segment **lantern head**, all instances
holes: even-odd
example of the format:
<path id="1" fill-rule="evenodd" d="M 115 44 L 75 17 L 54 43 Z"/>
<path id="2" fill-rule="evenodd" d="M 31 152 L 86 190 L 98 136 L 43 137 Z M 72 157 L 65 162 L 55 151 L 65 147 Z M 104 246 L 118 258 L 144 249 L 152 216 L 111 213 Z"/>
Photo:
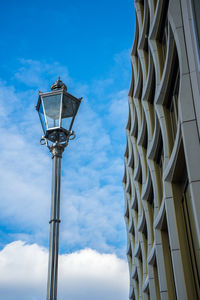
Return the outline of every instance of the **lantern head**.
<path id="1" fill-rule="evenodd" d="M 38 112 L 44 133 L 44 137 L 48 140 L 52 142 L 65 142 L 68 138 L 72 130 L 73 123 L 82 99 L 83 98 L 77 98 L 68 93 L 66 85 L 59 78 L 51 87 L 51 92 L 43 93 L 39 91 L 39 97 L 36 109 Z"/>

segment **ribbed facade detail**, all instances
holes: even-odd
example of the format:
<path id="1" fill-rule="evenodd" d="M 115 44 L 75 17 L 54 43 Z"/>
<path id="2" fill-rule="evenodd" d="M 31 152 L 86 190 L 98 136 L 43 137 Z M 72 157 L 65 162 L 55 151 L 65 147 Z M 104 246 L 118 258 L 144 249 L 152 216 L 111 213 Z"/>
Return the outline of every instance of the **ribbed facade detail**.
<path id="1" fill-rule="evenodd" d="M 199 128 L 200 122 L 200 84 L 198 60 L 198 49 L 195 45 L 195 35 L 193 15 L 193 2 L 185 0 L 143 0 L 135 2 L 135 14 L 136 18 L 134 43 L 131 51 L 132 79 L 128 98 L 129 104 L 129 115 L 126 129 L 127 139 L 125 154 L 125 171 L 123 180 L 125 199 L 125 219 L 127 231 L 127 253 L 130 275 L 130 299 L 182 299 L 200 299 L 200 132 Z"/>

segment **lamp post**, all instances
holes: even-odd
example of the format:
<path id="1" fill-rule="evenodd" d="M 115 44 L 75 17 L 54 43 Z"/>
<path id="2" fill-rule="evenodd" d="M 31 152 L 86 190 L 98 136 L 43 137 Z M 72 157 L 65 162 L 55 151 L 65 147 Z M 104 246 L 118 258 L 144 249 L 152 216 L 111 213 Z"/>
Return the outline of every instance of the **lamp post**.
<path id="1" fill-rule="evenodd" d="M 51 92 L 43 93 L 39 91 L 39 97 L 36 109 L 38 112 L 44 134 L 41 139 L 40 143 L 47 146 L 51 152 L 53 161 L 52 178 L 51 212 L 50 222 L 50 233 L 49 256 L 48 274 L 47 295 L 47 300 L 57 300 L 57 285 L 58 263 L 59 237 L 60 209 L 60 189 L 61 167 L 61 162 L 62 154 L 68 144 L 69 140 L 76 138 L 73 130 L 72 132 L 72 126 L 82 98 L 77 98 L 68 93 L 66 85 L 59 78 L 51 87 Z"/>

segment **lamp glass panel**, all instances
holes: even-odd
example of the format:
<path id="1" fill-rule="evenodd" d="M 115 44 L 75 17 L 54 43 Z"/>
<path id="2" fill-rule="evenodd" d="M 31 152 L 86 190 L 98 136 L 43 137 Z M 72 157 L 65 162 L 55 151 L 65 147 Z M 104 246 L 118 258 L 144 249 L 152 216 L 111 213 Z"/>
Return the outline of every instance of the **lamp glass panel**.
<path id="1" fill-rule="evenodd" d="M 70 127 L 73 117 L 68 117 L 63 119 L 62 118 L 62 123 L 61 127 L 67 130 L 71 129 L 70 128 Z"/>
<path id="2" fill-rule="evenodd" d="M 62 127 L 68 130 L 70 127 L 72 120 L 76 113 L 77 109 L 77 105 L 76 101 L 72 99 L 66 95 L 63 95 L 62 115 L 62 121 L 61 119 L 62 125 Z"/>
<path id="3" fill-rule="evenodd" d="M 63 95 L 63 101 L 62 114 L 62 118 L 64 118 L 73 117 L 75 110 L 74 102 L 69 96 L 65 95 Z"/>
<path id="4" fill-rule="evenodd" d="M 44 113 L 42 102 L 40 102 L 39 111 L 38 110 L 39 114 L 39 115 L 42 126 L 44 132 L 45 134 L 47 129 L 46 125 Z"/>
<path id="5" fill-rule="evenodd" d="M 45 112 L 47 123 L 48 130 L 49 129 L 59 127 L 60 111 L 61 104 L 61 100 L 62 94 L 58 94 L 56 95 L 52 95 L 46 96 L 42 98 Z"/>

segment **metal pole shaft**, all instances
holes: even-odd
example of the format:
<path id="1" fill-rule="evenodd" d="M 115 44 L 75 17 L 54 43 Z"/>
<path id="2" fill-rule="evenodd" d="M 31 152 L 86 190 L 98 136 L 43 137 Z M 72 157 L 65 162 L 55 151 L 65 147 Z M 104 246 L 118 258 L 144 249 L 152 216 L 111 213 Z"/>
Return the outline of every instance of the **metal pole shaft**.
<path id="1" fill-rule="evenodd" d="M 53 163 L 52 176 L 52 190 L 51 205 L 51 209 L 50 230 L 50 235 L 49 256 L 48 275 L 47 296 L 47 300 L 57 300 L 57 289 L 58 267 L 58 262 L 59 240 L 59 234 L 60 212 L 60 187 L 61 169 L 61 165 L 62 153 L 64 149 L 60 144 L 54 144 L 50 150 L 52 154 Z"/>

